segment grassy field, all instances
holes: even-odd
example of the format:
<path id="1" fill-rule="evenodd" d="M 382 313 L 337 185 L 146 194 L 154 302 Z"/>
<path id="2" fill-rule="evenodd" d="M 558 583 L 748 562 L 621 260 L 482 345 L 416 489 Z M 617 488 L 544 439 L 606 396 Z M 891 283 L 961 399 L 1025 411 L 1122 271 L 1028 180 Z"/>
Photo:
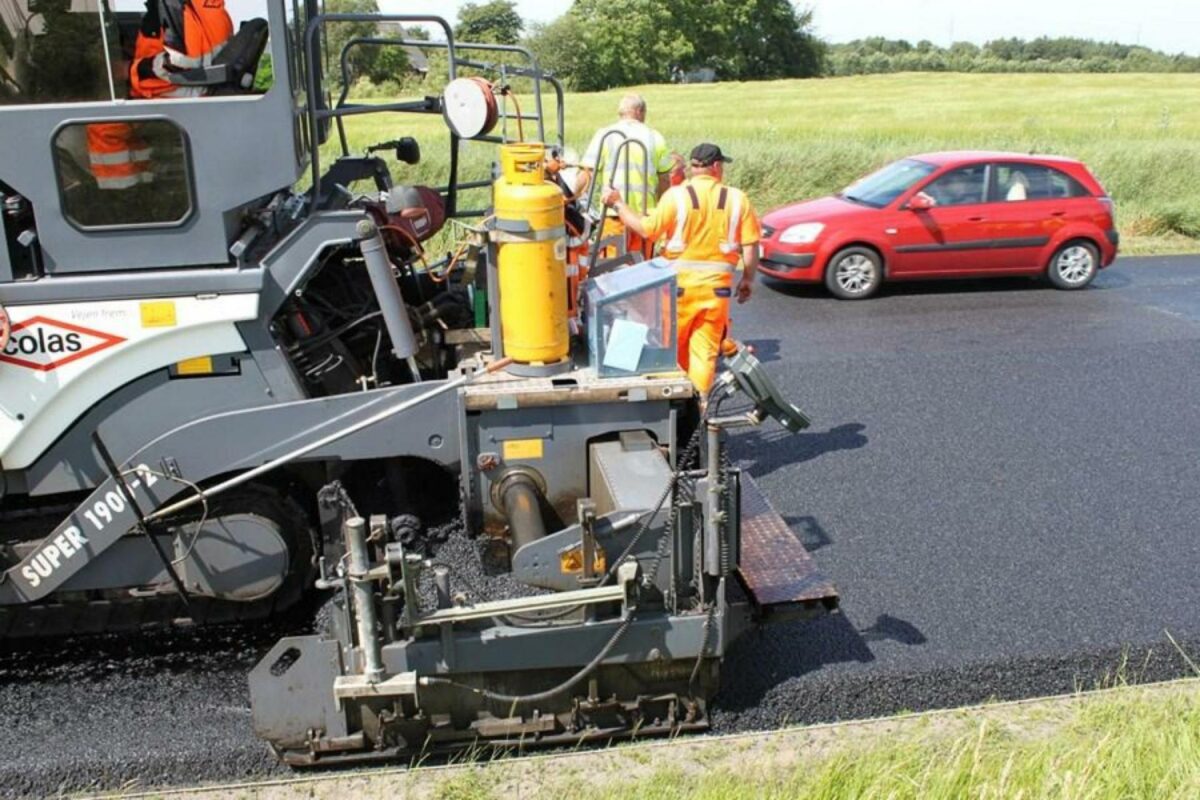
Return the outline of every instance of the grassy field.
<path id="1" fill-rule="evenodd" d="M 674 149 L 685 152 L 698 141 L 714 140 L 737 159 L 726 179 L 748 190 L 759 211 L 841 189 L 857 177 L 895 158 L 924 151 L 971 148 L 1059 154 L 1079 158 L 1089 165 L 1115 199 L 1126 253 L 1200 252 L 1200 102 L 1200 75 L 973 75 L 928 73 L 761 83 L 639 87 L 649 104 L 649 122 L 662 131 Z M 441 118 L 370 116 L 348 122 L 352 147 L 407 133 L 419 136 L 428 156 L 413 178 L 436 183 L 445 176 L 446 158 Z M 612 120 L 621 91 L 567 96 L 567 145 L 582 151 L 594 129 Z M 491 146 L 473 145 L 467 166 L 481 176 L 494 153 Z"/>
<path id="2" fill-rule="evenodd" d="M 887 798 L 891 800 L 1027 799 L 1096 800 L 1143 798 L 1190 800 L 1200 795 L 1200 680 L 1124 688 L 1089 695 L 897 717 L 888 719 L 715 739 L 687 736 L 674 742 L 625 746 L 542 758 L 502 759 L 487 763 L 418 770 L 361 771 L 253 786 L 202 789 L 186 795 L 191 800 L 332 800 L 345 797 L 401 797 L 413 800 L 552 800 L 556 798 L 650 800 L 834 800 Z"/>

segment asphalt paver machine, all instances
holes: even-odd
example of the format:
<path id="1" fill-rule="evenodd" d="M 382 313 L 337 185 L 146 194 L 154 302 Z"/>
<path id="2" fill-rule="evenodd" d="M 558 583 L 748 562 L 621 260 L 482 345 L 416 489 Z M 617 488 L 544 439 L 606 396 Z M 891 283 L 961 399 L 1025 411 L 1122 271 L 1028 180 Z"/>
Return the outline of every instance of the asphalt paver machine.
<path id="1" fill-rule="evenodd" d="M 332 596 L 321 633 L 280 640 L 250 675 L 254 726 L 288 764 L 307 765 L 394 757 L 477 744 L 551 743 L 703 728 L 723 655 L 737 636 L 759 622 L 816 615 L 836 609 L 837 596 L 786 524 L 724 452 L 724 431 L 775 419 L 793 431 L 808 425 L 745 351 L 730 359 L 702 414 L 694 389 L 674 364 L 674 281 L 669 268 L 648 261 L 596 273 L 569 304 L 561 194 L 542 179 L 542 141 L 562 141 L 562 88 L 521 49 L 459 43 L 438 17 L 322 14 L 316 6 L 265 0 L 263 18 L 246 21 L 214 63 L 173 76 L 193 97 L 140 102 L 125 99 L 124 76 L 138 16 L 113 12 L 104 0 L 14 1 L 0 78 L 0 523 L 0 635 L 7 639 L 264 618 L 316 592 Z M 346 101 L 353 48 L 418 47 L 446 69 L 444 92 L 367 106 Z M 478 591 L 460 564 L 440 562 L 420 512 L 447 507 L 505 592 Z M 450 143 L 445 179 L 436 187 L 397 183 L 391 170 L 417 169 L 422 144 L 413 129 Z M 345 123 L 368 114 L 398 122 L 399 134 L 353 153 Z M 327 30 L 348 23 L 371 29 L 327 54 Z M 439 260 L 429 255 L 449 220 L 462 241 Z M 98 152 L 92 139 L 116 130 L 129 145 L 124 153 Z M 467 147 L 494 151 L 482 174 L 471 177 Z M 436 41 L 406 38 L 404 26 L 432 25 Z M 252 88 L 266 57 L 274 67 L 269 88 Z"/>

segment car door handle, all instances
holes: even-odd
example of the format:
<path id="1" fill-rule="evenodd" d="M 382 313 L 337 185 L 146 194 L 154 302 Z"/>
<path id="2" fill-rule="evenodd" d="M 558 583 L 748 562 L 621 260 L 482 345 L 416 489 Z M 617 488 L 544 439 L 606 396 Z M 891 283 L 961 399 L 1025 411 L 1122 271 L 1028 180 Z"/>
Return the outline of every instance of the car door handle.
<path id="1" fill-rule="evenodd" d="M 968 219 L 969 222 L 982 222 L 986 221 L 986 217 L 980 216 L 976 216 L 970 217 Z"/>
<path id="2" fill-rule="evenodd" d="M 1052 217 L 1060 218 L 1066 216 L 1066 211 L 1053 211 L 1048 214 Z"/>

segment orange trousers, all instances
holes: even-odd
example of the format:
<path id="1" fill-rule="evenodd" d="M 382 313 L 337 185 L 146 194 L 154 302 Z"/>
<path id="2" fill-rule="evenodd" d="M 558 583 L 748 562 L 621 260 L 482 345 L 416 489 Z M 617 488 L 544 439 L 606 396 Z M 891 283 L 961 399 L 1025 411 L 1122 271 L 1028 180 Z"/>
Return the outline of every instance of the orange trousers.
<path id="1" fill-rule="evenodd" d="M 679 276 L 679 290 L 677 298 L 677 320 L 678 362 L 701 394 L 707 394 L 714 382 L 718 359 L 722 352 L 722 344 L 729 326 L 731 287 L 728 276 L 717 282 L 708 277 L 697 278 L 689 275 L 687 271 L 680 271 Z"/>

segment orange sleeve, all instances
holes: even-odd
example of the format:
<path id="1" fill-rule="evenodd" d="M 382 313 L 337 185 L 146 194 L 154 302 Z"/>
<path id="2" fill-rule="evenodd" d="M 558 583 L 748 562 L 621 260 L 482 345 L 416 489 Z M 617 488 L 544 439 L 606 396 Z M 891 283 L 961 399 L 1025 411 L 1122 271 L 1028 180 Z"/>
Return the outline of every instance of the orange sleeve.
<path id="1" fill-rule="evenodd" d="M 642 219 L 642 224 L 645 232 L 646 238 L 652 240 L 657 238 L 666 232 L 672 230 L 675 223 L 676 209 L 675 199 L 672 193 L 677 190 L 673 188 L 662 195 L 653 211 Z"/>
<path id="2" fill-rule="evenodd" d="M 742 246 L 756 244 L 761 240 L 762 232 L 760 222 L 748 197 L 743 192 L 743 199 L 741 219 L 739 223 L 739 240 Z"/>

